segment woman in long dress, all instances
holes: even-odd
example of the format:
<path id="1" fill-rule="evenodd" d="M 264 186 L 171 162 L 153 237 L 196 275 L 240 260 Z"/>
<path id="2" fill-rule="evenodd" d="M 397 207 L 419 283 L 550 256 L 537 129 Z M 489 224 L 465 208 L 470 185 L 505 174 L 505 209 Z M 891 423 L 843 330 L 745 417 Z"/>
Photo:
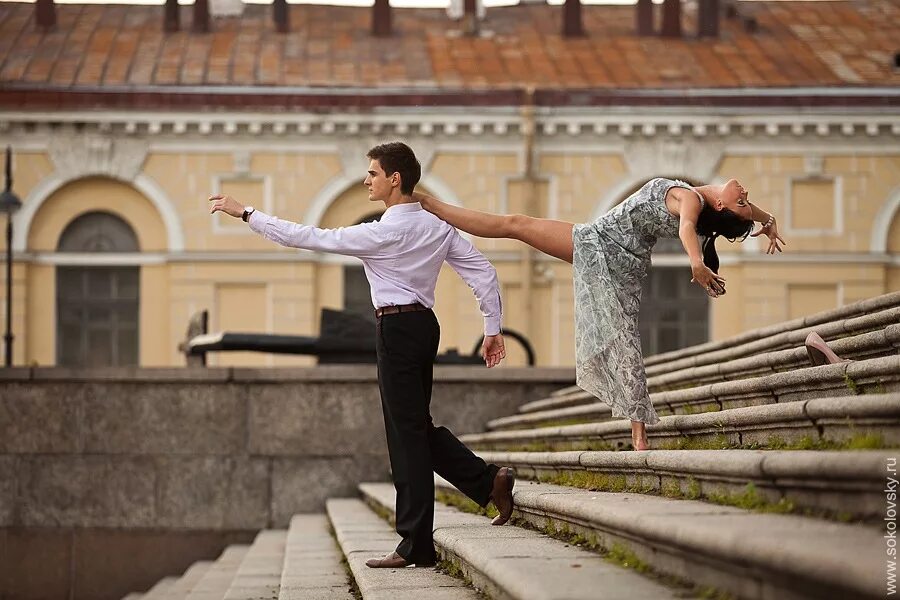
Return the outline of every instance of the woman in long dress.
<path id="1" fill-rule="evenodd" d="M 784 241 L 779 235 L 774 217 L 749 201 L 747 192 L 734 178 L 723 185 L 707 185 L 694 188 L 680 181 L 655 177 L 616 207 L 592 223 L 579 224 L 520 215 L 496 215 L 453 206 L 425 194 L 415 193 L 414 197 L 427 210 L 459 229 L 479 237 L 517 239 L 540 251 L 573 264 L 574 270 L 576 349 L 576 384 L 611 406 L 613 417 L 631 419 L 633 447 L 637 450 L 650 449 L 644 425 L 659 422 L 648 393 L 638 328 L 641 285 L 649 270 L 651 250 L 658 238 L 680 238 L 690 261 L 694 283 L 702 287 L 711 298 L 725 294 L 725 279 L 718 274 L 719 261 L 715 249 L 715 239 L 720 236 L 734 241 L 765 234 L 769 240 L 767 254 L 781 252 Z M 762 224 L 756 232 L 751 233 L 754 221 Z"/>

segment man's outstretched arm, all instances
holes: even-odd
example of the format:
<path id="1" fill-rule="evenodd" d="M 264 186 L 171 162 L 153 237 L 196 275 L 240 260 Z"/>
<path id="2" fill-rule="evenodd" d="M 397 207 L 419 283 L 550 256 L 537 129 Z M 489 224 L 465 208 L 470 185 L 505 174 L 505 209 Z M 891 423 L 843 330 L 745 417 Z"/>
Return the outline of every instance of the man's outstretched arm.
<path id="1" fill-rule="evenodd" d="M 482 348 L 483 357 L 488 368 L 498 365 L 505 356 L 505 344 L 501 333 L 502 311 L 499 284 L 495 269 L 485 257 L 470 243 L 454 231 L 446 261 L 458 273 L 474 292 L 484 319 L 484 340 Z"/>
<path id="2" fill-rule="evenodd" d="M 248 223 L 251 229 L 266 238 L 283 246 L 366 258 L 376 254 L 382 242 L 373 224 L 364 224 L 333 229 L 322 229 L 285 220 L 255 210 L 250 216 Z M 240 219 L 245 209 L 244 205 L 228 195 L 214 195 L 209 198 L 210 206 L 210 213 L 221 212 Z"/>

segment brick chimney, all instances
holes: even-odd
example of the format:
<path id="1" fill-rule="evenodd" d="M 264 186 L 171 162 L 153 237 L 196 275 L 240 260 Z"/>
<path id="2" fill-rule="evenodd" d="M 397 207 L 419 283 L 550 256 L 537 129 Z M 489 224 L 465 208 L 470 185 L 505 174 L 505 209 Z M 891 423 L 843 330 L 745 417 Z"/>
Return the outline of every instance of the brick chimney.
<path id="1" fill-rule="evenodd" d="M 653 35 L 654 31 L 653 7 L 652 0 L 637 0 L 636 11 L 636 26 L 637 34 L 641 36 L 646 36 Z"/>
<path id="2" fill-rule="evenodd" d="M 375 0 L 373 7 L 372 18 L 372 35 L 379 37 L 386 37 L 391 35 L 391 10 L 389 0 Z"/>
<path id="3" fill-rule="evenodd" d="M 47 29 L 55 27 L 56 23 L 56 16 L 54 0 L 37 0 L 35 10 L 36 26 Z"/>
<path id="4" fill-rule="evenodd" d="M 585 34 L 583 26 L 581 0 L 565 0 L 563 8 L 563 37 L 579 37 Z"/>
<path id="5" fill-rule="evenodd" d="M 664 0 L 663 11 L 663 17 L 661 35 L 668 37 L 681 37 L 682 33 L 681 24 L 681 0 Z"/>
<path id="6" fill-rule="evenodd" d="M 720 4 L 719 0 L 698 0 L 698 37 L 718 37 L 719 33 L 720 11 Z"/>

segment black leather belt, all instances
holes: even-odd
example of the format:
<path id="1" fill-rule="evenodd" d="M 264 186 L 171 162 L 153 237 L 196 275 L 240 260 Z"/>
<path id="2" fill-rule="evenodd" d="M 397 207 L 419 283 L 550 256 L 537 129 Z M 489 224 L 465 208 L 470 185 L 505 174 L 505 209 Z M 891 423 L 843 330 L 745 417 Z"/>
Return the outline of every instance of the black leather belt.
<path id="1" fill-rule="evenodd" d="M 428 310 L 428 308 L 417 302 L 412 304 L 402 305 L 391 305 L 375 309 L 375 314 L 376 318 L 380 318 L 384 315 L 408 312 L 415 312 Z"/>

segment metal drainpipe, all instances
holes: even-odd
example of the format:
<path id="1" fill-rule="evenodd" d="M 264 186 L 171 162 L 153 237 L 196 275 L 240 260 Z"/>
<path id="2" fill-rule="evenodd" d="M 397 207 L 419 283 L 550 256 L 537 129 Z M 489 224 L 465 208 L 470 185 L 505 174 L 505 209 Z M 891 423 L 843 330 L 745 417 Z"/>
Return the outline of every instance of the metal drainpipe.
<path id="1" fill-rule="evenodd" d="M 525 196 L 524 201 L 525 214 L 532 216 L 538 216 L 538 184 L 534 158 L 535 128 L 536 130 L 534 99 L 534 87 L 529 87 L 526 91 L 526 100 L 521 109 L 521 114 L 523 121 L 524 143 L 524 171 L 523 175 Z M 525 335 L 529 338 L 533 337 L 533 296 L 534 250 L 529 246 L 523 243 L 522 276 L 522 287 L 524 306 L 525 323 L 520 325 L 524 330 Z"/>

